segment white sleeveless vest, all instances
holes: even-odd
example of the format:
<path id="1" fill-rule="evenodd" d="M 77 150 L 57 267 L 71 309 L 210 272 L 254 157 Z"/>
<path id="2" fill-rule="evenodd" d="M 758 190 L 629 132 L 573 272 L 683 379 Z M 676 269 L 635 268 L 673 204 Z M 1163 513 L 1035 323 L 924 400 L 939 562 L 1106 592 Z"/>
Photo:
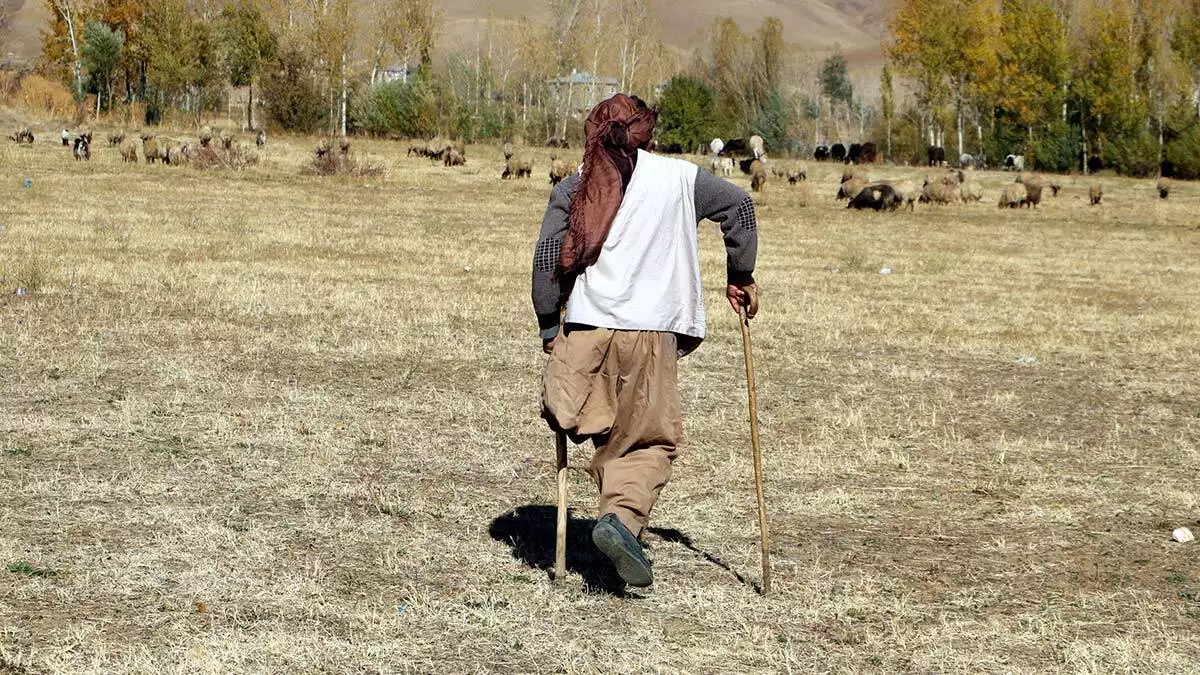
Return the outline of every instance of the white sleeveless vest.
<path id="1" fill-rule="evenodd" d="M 597 262 L 577 278 L 566 308 L 565 322 L 619 330 L 662 331 L 703 339 L 707 329 L 700 274 L 698 232 L 694 191 L 697 168 L 694 164 L 639 151 L 637 165 Z"/>

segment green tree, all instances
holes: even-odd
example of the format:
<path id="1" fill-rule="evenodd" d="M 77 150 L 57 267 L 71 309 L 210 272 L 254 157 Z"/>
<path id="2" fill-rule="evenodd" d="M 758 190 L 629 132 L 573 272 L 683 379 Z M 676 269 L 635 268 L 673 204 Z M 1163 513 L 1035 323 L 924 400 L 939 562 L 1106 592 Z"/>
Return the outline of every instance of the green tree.
<path id="1" fill-rule="evenodd" d="M 892 137 L 893 121 L 895 114 L 895 100 L 893 78 L 890 64 L 885 61 L 881 74 L 881 111 L 886 127 L 886 155 L 889 160 L 892 156 Z"/>
<path id="2" fill-rule="evenodd" d="M 676 76 L 665 87 L 659 100 L 659 120 L 657 136 L 659 143 L 665 146 L 677 145 L 688 150 L 707 144 L 717 135 L 715 115 L 713 109 L 713 93 L 703 82 L 694 77 Z"/>
<path id="3" fill-rule="evenodd" d="M 81 52 L 82 62 L 97 88 L 97 115 L 100 111 L 102 101 L 107 101 L 110 108 L 113 96 L 113 86 L 114 76 L 120 64 L 124 38 L 122 34 L 97 21 L 91 21 L 86 24 L 84 31 L 84 42 Z"/>
<path id="4" fill-rule="evenodd" d="M 265 74 L 262 80 L 262 90 L 266 103 L 266 112 L 272 124 L 282 129 L 303 133 L 315 133 L 326 121 L 327 107 L 313 77 L 314 66 L 307 54 L 294 46 L 282 50 Z"/>
<path id="5" fill-rule="evenodd" d="M 240 0 L 237 4 L 227 6 L 223 8 L 218 26 L 218 38 L 224 63 L 231 84 L 236 87 L 248 87 L 246 122 L 249 128 L 255 128 L 254 113 L 254 85 L 266 65 L 275 57 L 278 46 L 278 39 L 271 30 L 259 4 L 254 0 Z"/>
<path id="6" fill-rule="evenodd" d="M 853 86 L 850 80 L 846 59 L 841 52 L 837 51 L 829 56 L 824 60 L 821 68 L 820 77 L 821 90 L 833 103 L 850 104 L 853 99 Z"/>

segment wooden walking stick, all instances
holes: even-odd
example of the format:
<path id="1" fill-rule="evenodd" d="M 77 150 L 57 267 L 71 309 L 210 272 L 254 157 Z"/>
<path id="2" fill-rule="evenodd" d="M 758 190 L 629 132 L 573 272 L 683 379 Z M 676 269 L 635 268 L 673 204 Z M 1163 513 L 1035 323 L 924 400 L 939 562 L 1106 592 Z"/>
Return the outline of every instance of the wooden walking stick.
<path id="1" fill-rule="evenodd" d="M 567 532 L 567 488 L 568 471 L 567 438 L 565 432 L 559 431 L 556 435 L 557 465 L 557 523 L 554 577 L 556 583 L 560 583 L 566 578 L 566 554 Z"/>
<path id="2" fill-rule="evenodd" d="M 771 587 L 771 572 L 769 556 L 769 535 L 764 496 L 762 456 L 761 452 L 757 413 L 757 397 L 749 321 L 745 306 L 740 311 L 740 319 L 745 359 L 748 393 L 749 415 L 753 453 L 760 533 L 760 546 L 762 570 L 762 594 L 769 594 Z"/>

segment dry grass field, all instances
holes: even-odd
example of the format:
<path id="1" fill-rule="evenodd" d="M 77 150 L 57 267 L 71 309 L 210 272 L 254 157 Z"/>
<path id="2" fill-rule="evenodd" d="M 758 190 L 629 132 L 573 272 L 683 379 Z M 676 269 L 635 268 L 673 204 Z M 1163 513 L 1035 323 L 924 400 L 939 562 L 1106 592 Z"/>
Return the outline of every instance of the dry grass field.
<path id="1" fill-rule="evenodd" d="M 553 439 L 536 416 L 541 353 L 528 297 L 529 259 L 548 192 L 543 153 L 533 181 L 501 183 L 499 150 L 475 146 L 461 170 L 405 157 L 403 144 L 358 141 L 357 148 L 387 168 L 379 178 L 302 177 L 311 139 L 272 139 L 259 166 L 238 173 L 124 164 L 99 140 L 91 163 L 74 163 L 46 127 L 33 147 L 0 144 L 0 672 L 528 672 L 1195 671 L 1200 660 L 1200 547 L 1170 542 L 1173 527 L 1200 529 L 1200 186 L 1182 185 L 1163 203 L 1148 182 L 1104 177 L 1105 204 L 1089 208 L 1083 178 L 1035 211 L 999 211 L 994 203 L 1009 174 L 980 174 L 986 203 L 885 214 L 849 212 L 832 199 L 841 167 L 811 165 L 807 188 L 772 184 L 760 207 L 762 314 L 754 325 L 776 590 L 759 596 L 757 535 L 739 333 L 721 298 L 724 252 L 711 224 L 702 229 L 711 339 L 680 366 L 687 446 L 647 537 L 658 580 L 650 593 L 623 594 L 585 542 L 595 496 L 583 477 L 575 477 L 570 579 L 558 588 L 547 578 L 553 555 Z"/>

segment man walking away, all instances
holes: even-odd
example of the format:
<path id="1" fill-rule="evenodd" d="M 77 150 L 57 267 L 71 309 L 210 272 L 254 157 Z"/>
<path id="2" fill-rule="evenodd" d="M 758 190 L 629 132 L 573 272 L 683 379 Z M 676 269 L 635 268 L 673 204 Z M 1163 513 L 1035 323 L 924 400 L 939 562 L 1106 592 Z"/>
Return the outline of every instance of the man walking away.
<path id="1" fill-rule="evenodd" d="M 548 359 L 543 382 L 542 414 L 553 430 L 568 433 L 577 444 L 590 438 L 596 450 L 588 470 L 599 489 L 600 518 L 591 535 L 595 544 L 613 562 L 619 575 L 631 586 L 648 587 L 654 578 L 639 539 L 661 492 L 669 479 L 682 436 L 676 361 L 698 347 L 707 328 L 699 265 L 698 223 L 705 218 L 720 223 L 727 251 L 727 298 L 733 310 L 754 317 L 759 307 L 753 274 L 758 247 L 754 202 L 743 190 L 690 163 L 648 153 L 658 114 L 636 97 L 618 95 L 599 104 L 587 118 L 583 172 L 565 180 L 553 190 L 533 258 L 532 297 Z"/>

